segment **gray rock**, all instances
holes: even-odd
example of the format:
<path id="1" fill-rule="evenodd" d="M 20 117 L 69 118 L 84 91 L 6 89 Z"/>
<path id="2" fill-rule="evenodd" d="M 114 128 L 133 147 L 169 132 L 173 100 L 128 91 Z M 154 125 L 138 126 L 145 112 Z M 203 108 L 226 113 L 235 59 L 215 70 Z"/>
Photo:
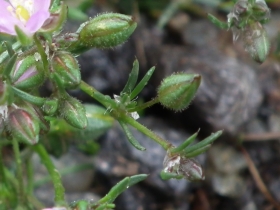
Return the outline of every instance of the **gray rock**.
<path id="1" fill-rule="evenodd" d="M 262 97 L 255 73 L 253 69 L 247 65 L 233 58 L 227 57 L 218 52 L 217 50 L 208 48 L 198 49 L 195 48 L 191 50 L 172 46 L 167 46 L 163 49 L 161 61 L 162 68 L 158 77 L 162 78 L 176 72 L 199 73 L 202 77 L 202 82 L 194 100 L 193 104 L 199 111 L 205 120 L 209 123 L 216 129 L 223 129 L 228 132 L 235 134 L 241 126 L 256 115 L 256 112 L 261 103 Z"/>

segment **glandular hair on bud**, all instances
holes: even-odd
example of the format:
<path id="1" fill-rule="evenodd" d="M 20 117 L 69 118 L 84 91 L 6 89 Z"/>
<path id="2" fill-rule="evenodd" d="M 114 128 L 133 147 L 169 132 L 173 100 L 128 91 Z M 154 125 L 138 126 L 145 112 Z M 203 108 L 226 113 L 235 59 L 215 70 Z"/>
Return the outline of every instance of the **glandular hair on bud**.
<path id="1" fill-rule="evenodd" d="M 113 13 L 105 13 L 107 14 L 102 14 L 90 20 L 82 25 L 78 31 L 81 44 L 86 47 L 107 48 L 114 47 L 125 42 L 130 36 L 136 28 L 137 24 L 133 18 L 133 17 L 121 14 Z"/>
<path id="2" fill-rule="evenodd" d="M 71 53 L 63 51 L 59 52 L 57 52 L 54 56 L 51 61 L 51 74 L 56 74 L 58 79 L 60 79 L 62 85 L 66 88 L 75 88 L 80 84 L 81 80 L 81 75 L 79 65 L 76 59 Z"/>
<path id="3" fill-rule="evenodd" d="M 165 78 L 160 85 L 158 89 L 158 99 L 159 101 L 162 105 L 175 111 L 179 111 L 183 110 L 187 108 L 194 97 L 199 86 L 201 81 L 201 76 L 197 74 L 178 73 Z"/>

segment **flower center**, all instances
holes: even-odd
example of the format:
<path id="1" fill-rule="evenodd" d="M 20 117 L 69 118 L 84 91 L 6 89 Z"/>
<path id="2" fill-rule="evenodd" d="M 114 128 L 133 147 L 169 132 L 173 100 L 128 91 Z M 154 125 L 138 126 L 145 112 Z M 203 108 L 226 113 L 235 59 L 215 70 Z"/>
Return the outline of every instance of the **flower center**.
<path id="1" fill-rule="evenodd" d="M 10 3 L 11 5 L 7 7 L 7 10 L 15 17 L 25 24 L 29 19 L 33 12 L 33 0 L 10 0 Z"/>

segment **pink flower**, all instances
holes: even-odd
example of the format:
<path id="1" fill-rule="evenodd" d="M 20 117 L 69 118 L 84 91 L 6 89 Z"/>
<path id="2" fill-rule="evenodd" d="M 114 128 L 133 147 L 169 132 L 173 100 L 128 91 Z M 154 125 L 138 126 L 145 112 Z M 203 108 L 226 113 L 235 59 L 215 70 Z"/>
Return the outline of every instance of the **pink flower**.
<path id="1" fill-rule="evenodd" d="M 49 8 L 51 0 L 11 0 L 7 1 L 3 0 L 0 0 L 0 33 L 3 33 L 12 35 L 16 35 L 15 26 L 18 26 L 26 35 L 31 36 L 42 27 L 44 23 L 50 16 Z"/>

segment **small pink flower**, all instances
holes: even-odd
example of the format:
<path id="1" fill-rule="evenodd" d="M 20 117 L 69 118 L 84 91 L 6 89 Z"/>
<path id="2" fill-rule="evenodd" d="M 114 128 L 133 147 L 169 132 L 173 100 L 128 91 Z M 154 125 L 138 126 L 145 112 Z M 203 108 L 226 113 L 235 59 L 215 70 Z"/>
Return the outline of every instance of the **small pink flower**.
<path id="1" fill-rule="evenodd" d="M 11 0 L 7 1 L 3 0 L 0 0 L 0 33 L 3 33 L 12 35 L 16 35 L 15 26 L 18 26 L 26 35 L 31 36 L 42 27 L 45 22 L 50 16 L 49 8 L 51 0 Z"/>

